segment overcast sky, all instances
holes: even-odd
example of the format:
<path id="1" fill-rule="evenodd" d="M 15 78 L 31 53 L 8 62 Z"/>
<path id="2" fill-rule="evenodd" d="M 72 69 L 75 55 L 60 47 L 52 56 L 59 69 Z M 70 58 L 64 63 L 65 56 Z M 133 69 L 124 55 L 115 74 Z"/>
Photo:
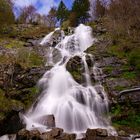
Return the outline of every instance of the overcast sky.
<path id="1" fill-rule="evenodd" d="M 15 5 L 15 9 L 14 7 L 15 10 L 14 10 L 17 15 L 19 9 L 24 7 L 27 6 L 32 5 L 30 4 L 34 5 L 37 10 L 38 13 L 43 14 L 47 14 L 51 7 L 54 6 L 58 6 L 61 0 L 13 0 Z M 73 0 L 63 0 L 63 1 L 69 9 L 71 8 Z"/>

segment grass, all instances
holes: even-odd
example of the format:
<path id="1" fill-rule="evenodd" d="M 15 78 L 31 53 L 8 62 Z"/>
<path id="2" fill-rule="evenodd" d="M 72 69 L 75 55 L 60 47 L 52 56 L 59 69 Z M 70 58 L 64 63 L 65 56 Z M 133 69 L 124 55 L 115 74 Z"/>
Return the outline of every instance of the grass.
<path id="1" fill-rule="evenodd" d="M 112 72 L 114 68 L 112 66 L 108 66 L 104 68 L 104 71 L 108 72 L 106 73 L 111 73 Z"/>
<path id="2" fill-rule="evenodd" d="M 16 63 L 21 65 L 24 68 L 39 67 L 44 65 L 44 60 L 42 56 L 41 56 L 33 50 L 29 50 L 28 48 L 19 48 L 17 52 L 18 53 L 14 55 L 12 54 L 1 54 L 0 57 L 1 58 L 0 61 L 1 64 L 12 64 Z"/>
<path id="3" fill-rule="evenodd" d="M 135 71 L 130 71 L 132 72 L 127 71 L 129 72 L 124 72 L 122 75 L 123 78 L 130 80 L 136 79 L 137 76 Z"/>
<path id="4" fill-rule="evenodd" d="M 20 48 L 24 46 L 24 42 L 21 41 L 16 39 L 8 38 L 0 38 L 0 45 L 4 46 L 6 48 Z"/>
<path id="5" fill-rule="evenodd" d="M 125 117 L 119 117 L 119 119 L 115 120 L 114 119 L 112 123 L 113 125 L 116 129 L 125 130 L 126 132 L 127 128 L 130 132 L 140 132 L 140 113 L 136 111 L 135 110 L 130 104 L 124 105 L 120 105 L 119 104 L 115 105 L 114 107 L 112 107 L 110 112 L 111 116 L 115 116 L 115 117 L 123 115 L 127 115 L 126 114 L 128 115 Z"/>
<path id="6" fill-rule="evenodd" d="M 121 86 L 120 87 L 119 85 L 115 87 L 115 90 L 120 91 L 127 89 L 127 87 Z"/>
<path id="7" fill-rule="evenodd" d="M 134 114 L 129 114 L 127 118 L 125 120 L 123 119 L 116 121 L 113 122 L 113 124 L 116 128 L 123 127 L 129 127 L 131 129 L 135 129 L 140 132 L 140 114 L 136 114 L 132 115 Z"/>
<path id="8" fill-rule="evenodd" d="M 19 49 L 17 53 L 16 59 L 16 63 L 22 64 L 20 65 L 23 66 L 25 68 L 31 67 L 35 67 L 42 66 L 44 64 L 43 61 L 43 57 L 42 57 L 39 55 L 34 51 L 33 50 L 31 51 L 25 48 L 21 48 L 23 49 Z"/>

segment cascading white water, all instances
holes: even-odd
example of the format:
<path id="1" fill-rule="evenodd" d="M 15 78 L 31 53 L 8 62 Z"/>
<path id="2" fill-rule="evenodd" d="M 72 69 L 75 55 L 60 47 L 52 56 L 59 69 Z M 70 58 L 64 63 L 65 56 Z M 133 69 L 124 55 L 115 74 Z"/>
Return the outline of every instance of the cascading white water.
<path id="1" fill-rule="evenodd" d="M 47 126 L 43 124 L 43 120 L 41 123 L 40 119 L 44 116 L 52 114 L 55 115 L 56 127 L 63 128 L 65 132 L 72 133 L 81 133 L 85 132 L 89 128 L 103 128 L 110 129 L 110 126 L 107 120 L 107 117 L 104 116 L 108 108 L 108 100 L 103 88 L 100 84 L 100 94 L 97 92 L 95 87 L 91 83 L 88 66 L 86 60 L 86 53 L 83 52 L 93 44 L 94 40 L 92 36 L 92 29 L 88 26 L 83 25 L 81 24 L 75 29 L 75 33 L 73 35 L 62 37 L 60 42 L 54 47 L 61 52 L 62 57 L 58 63 L 54 64 L 53 68 L 45 73 L 43 77 L 40 79 L 39 84 L 43 90 L 40 98 L 36 104 L 36 106 L 31 108 L 24 116 L 24 121 L 26 124 L 26 128 L 29 130 L 37 128 L 42 131 L 47 131 Z M 85 72 L 86 86 L 81 85 L 75 81 L 71 74 L 67 71 L 66 66 L 69 60 L 73 57 L 78 55 L 84 63 Z M 48 42 L 50 38 L 53 34 L 53 32 L 44 38 L 41 44 Z M 52 56 L 52 54 L 49 55 Z"/>

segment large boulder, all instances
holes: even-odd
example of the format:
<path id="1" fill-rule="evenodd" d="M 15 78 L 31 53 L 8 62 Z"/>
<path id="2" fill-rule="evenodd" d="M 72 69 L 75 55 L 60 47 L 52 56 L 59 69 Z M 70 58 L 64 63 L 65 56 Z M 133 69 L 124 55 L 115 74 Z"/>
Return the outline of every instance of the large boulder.
<path id="1" fill-rule="evenodd" d="M 20 129 L 24 128 L 24 126 L 20 119 L 19 115 L 19 111 L 21 110 L 12 110 L 8 112 L 3 120 L 0 121 L 0 136 L 7 134 L 12 134 L 17 133 Z"/>

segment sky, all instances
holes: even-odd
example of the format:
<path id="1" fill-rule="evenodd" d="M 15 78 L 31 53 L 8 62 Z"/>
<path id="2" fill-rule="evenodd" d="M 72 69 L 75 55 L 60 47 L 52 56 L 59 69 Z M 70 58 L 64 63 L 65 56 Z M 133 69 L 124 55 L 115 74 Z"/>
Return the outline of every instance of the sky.
<path id="1" fill-rule="evenodd" d="M 15 14 L 18 14 L 19 10 L 20 9 L 26 6 L 28 6 L 32 4 L 37 10 L 37 12 L 43 15 L 43 14 L 47 14 L 52 6 L 56 6 L 56 8 L 59 4 L 61 0 L 13 0 L 14 2 L 14 8 L 15 6 L 14 10 Z M 68 8 L 70 9 L 74 0 L 63 0 L 63 1 L 67 7 Z"/>

